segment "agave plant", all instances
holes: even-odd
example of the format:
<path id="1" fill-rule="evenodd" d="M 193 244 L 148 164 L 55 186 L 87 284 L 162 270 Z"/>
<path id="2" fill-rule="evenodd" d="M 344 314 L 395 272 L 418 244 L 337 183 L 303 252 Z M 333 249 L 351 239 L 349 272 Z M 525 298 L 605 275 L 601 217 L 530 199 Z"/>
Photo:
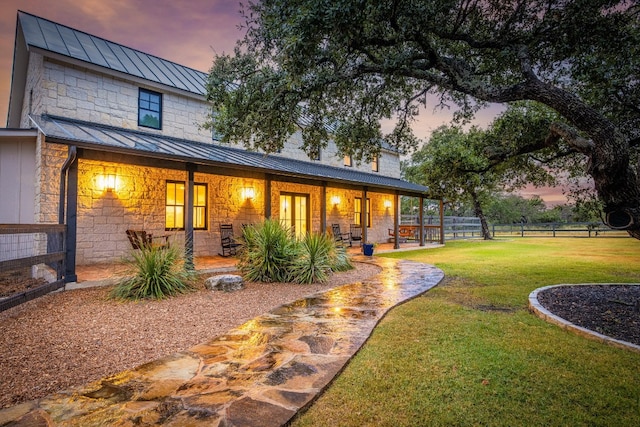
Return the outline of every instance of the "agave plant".
<path id="1" fill-rule="evenodd" d="M 144 299 L 162 299 L 179 294 L 188 292 L 194 289 L 193 283 L 195 278 L 195 271 L 184 266 L 184 258 L 178 248 L 174 246 L 163 248 L 151 246 L 146 246 L 134 251 L 125 260 L 130 270 L 130 276 L 122 281 L 111 291 L 110 296 L 115 299 L 137 300 Z"/>

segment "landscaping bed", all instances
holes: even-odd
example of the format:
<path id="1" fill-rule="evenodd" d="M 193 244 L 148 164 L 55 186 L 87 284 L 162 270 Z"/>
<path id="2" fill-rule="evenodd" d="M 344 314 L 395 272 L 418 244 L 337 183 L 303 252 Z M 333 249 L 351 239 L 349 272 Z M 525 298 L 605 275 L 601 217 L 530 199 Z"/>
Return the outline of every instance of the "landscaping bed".
<path id="1" fill-rule="evenodd" d="M 640 300 L 640 285 L 580 285 L 578 286 L 560 286 L 547 289 L 538 293 L 538 300 L 543 306 L 556 315 L 574 324 L 617 339 L 640 345 L 640 314 L 633 305 Z"/>
<path id="2" fill-rule="evenodd" d="M 107 298 L 111 287 L 92 288 L 52 293 L 0 313 L 0 407 L 10 406 L 122 371 L 175 352 L 182 351 L 228 331 L 255 317 L 283 304 L 323 290 L 363 280 L 378 273 L 379 267 L 364 263 L 355 263 L 355 270 L 333 274 L 327 283 L 306 285 L 283 283 L 247 283 L 245 289 L 231 293 L 205 290 L 202 285 L 198 291 L 159 301 L 117 302 Z"/>

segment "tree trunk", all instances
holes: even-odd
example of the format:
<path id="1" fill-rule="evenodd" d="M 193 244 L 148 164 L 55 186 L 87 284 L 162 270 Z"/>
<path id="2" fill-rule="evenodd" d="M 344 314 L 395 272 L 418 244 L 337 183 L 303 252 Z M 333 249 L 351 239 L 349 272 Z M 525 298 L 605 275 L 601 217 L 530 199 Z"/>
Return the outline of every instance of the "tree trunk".
<path id="1" fill-rule="evenodd" d="M 492 236 L 487 223 L 486 216 L 485 216 L 479 199 L 475 191 L 472 191 L 471 194 L 472 199 L 474 208 L 474 212 L 476 216 L 480 219 L 483 238 L 485 240 L 492 240 Z"/>
<path id="2" fill-rule="evenodd" d="M 630 163 L 630 150 L 628 138 L 617 128 L 615 124 L 574 95 L 559 88 L 538 81 L 529 86 L 530 98 L 543 103 L 556 110 L 572 123 L 575 128 L 585 133 L 591 139 L 591 143 L 585 144 L 583 139 L 563 136 L 566 142 L 590 158 L 587 173 L 593 177 L 598 197 L 604 203 L 605 223 L 612 228 L 626 231 L 633 237 L 640 239 L 640 181 L 636 171 Z"/>

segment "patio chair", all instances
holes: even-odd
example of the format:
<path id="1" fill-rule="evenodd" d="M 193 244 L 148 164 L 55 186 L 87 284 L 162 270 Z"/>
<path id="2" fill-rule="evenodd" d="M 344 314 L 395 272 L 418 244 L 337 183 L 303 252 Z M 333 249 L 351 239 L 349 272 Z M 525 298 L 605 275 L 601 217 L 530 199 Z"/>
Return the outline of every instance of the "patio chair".
<path id="1" fill-rule="evenodd" d="M 332 233 L 334 237 L 335 242 L 339 245 L 344 247 L 347 243 L 350 246 L 352 246 L 350 238 L 350 233 L 342 233 L 340 229 L 340 225 L 338 224 L 332 224 Z"/>
<path id="2" fill-rule="evenodd" d="M 169 247 L 168 235 L 156 236 L 154 237 L 152 233 L 148 233 L 143 230 L 139 230 L 127 229 L 126 234 L 134 250 L 141 249 L 144 247 L 155 247 L 163 249 Z M 165 240 L 158 243 L 154 243 L 153 239 L 162 239 Z"/>
<path id="3" fill-rule="evenodd" d="M 223 257 L 234 256 L 237 254 L 237 248 L 243 245 L 235 241 L 235 239 L 232 224 L 220 224 L 220 229 L 221 243 L 222 253 L 218 254 Z"/>
<path id="4" fill-rule="evenodd" d="M 352 242 L 356 241 L 360 244 L 362 244 L 362 229 L 361 225 L 355 224 L 350 224 L 350 241 Z"/>

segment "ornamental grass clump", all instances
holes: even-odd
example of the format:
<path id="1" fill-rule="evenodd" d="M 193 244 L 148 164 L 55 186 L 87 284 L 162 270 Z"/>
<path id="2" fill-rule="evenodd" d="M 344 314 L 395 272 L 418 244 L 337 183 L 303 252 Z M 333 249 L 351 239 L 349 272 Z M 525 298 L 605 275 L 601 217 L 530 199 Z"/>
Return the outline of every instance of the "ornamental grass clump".
<path id="1" fill-rule="evenodd" d="M 332 238 L 325 234 L 313 234 L 307 233 L 303 239 L 298 242 L 298 256 L 293 260 L 290 272 L 293 281 L 297 283 L 306 284 L 317 282 L 321 283 L 326 282 L 332 270 L 332 254 L 335 248 L 335 244 Z"/>
<path id="2" fill-rule="evenodd" d="M 194 290 L 195 271 L 185 267 L 183 255 L 177 247 L 171 246 L 164 248 L 147 246 L 132 252 L 125 262 L 130 267 L 130 276 L 117 284 L 110 294 L 110 298 L 122 300 L 163 299 Z"/>
<path id="3" fill-rule="evenodd" d="M 244 247 L 239 258 L 238 267 L 246 280 L 262 282 L 291 282 L 307 284 L 327 281 L 332 272 L 349 270 L 353 268 L 349 256 L 344 248 L 336 247 L 335 241 L 329 236 L 325 234 L 307 234 L 301 240 L 297 240 L 292 231 L 276 220 L 267 220 L 261 223 L 244 227 L 243 233 Z"/>
<path id="4" fill-rule="evenodd" d="M 290 280 L 290 266 L 297 253 L 297 243 L 290 230 L 286 228 L 277 220 L 266 220 L 261 223 L 245 226 L 243 230 L 244 247 L 239 256 L 238 267 L 243 274 L 245 280 L 261 282 L 284 282 Z"/>

